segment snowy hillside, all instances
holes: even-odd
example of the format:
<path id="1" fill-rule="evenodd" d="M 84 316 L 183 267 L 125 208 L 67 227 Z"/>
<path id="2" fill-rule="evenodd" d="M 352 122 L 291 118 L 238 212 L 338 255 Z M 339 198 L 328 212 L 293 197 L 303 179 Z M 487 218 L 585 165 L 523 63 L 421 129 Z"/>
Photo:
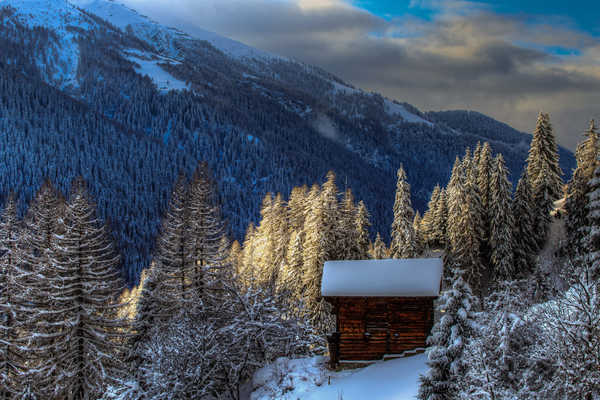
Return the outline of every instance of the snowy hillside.
<path id="1" fill-rule="evenodd" d="M 307 400 L 335 400 L 339 399 L 350 400 L 407 400 L 415 398 L 419 384 L 419 376 L 427 371 L 426 361 L 427 357 L 424 353 L 415 356 L 379 362 L 364 368 L 336 372 L 330 371 L 325 367 L 326 357 L 317 357 L 302 359 L 293 359 L 281 358 L 256 372 L 253 381 L 254 390 L 251 396 L 251 400 L 294 400 L 298 399 Z"/>

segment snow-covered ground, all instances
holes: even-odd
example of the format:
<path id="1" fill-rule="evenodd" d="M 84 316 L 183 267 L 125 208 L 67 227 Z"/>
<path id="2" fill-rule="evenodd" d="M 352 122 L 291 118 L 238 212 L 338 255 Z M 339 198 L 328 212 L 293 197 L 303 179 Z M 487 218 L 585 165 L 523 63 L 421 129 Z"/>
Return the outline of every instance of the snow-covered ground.
<path id="1" fill-rule="evenodd" d="M 390 99 L 385 99 L 384 104 L 386 112 L 390 115 L 400 115 L 406 122 L 413 123 L 422 123 L 430 126 L 434 126 L 431 122 L 424 119 L 417 115 L 410 112 L 402 105 L 395 102 L 388 100 Z"/>
<path id="2" fill-rule="evenodd" d="M 251 400 L 272 400 L 276 399 L 287 400 L 397 400 L 414 399 L 417 393 L 419 376 L 427 371 L 426 361 L 427 357 L 424 353 L 415 356 L 385 361 L 381 361 L 364 368 L 335 372 L 327 370 L 325 364 L 328 360 L 324 357 L 316 357 L 300 359 L 293 359 L 281 358 L 256 372 L 254 376 Z"/>
<path id="3" fill-rule="evenodd" d="M 180 63 L 178 61 L 163 57 L 154 54 L 141 52 L 131 48 L 126 54 L 127 58 L 131 61 L 135 62 L 137 66 L 135 68 L 136 72 L 142 75 L 147 75 L 161 91 L 189 89 L 189 86 L 184 82 L 174 77 L 159 65 L 162 63 L 166 63 L 175 65 Z"/>

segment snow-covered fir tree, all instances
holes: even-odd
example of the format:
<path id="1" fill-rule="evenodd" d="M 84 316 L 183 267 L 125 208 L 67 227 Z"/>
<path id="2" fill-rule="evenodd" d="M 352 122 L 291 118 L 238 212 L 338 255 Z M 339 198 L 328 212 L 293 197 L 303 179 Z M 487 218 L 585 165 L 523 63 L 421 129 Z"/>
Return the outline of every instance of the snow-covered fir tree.
<path id="1" fill-rule="evenodd" d="M 422 254 L 425 248 L 425 241 L 422 229 L 422 220 L 420 212 L 416 211 L 413 221 L 413 230 L 415 234 L 416 254 Z"/>
<path id="2" fill-rule="evenodd" d="M 124 327 L 117 314 L 117 299 L 124 286 L 118 266 L 119 258 L 111 242 L 106 226 L 97 219 L 95 208 L 82 179 L 76 179 L 73 184 L 62 222 L 64 233 L 56 238 L 57 255 L 52 261 L 56 272 L 48 277 L 51 286 L 59 289 L 60 295 L 52 300 L 53 312 L 61 318 L 57 321 L 60 326 L 52 343 L 53 363 L 58 372 L 53 388 L 49 388 L 53 398 L 86 399 L 101 397 L 107 390 L 108 386 L 118 382 L 126 371 L 119 358 Z"/>
<path id="3" fill-rule="evenodd" d="M 20 350 L 20 331 L 22 321 L 17 309 L 23 299 L 22 287 L 18 284 L 19 276 L 19 269 L 18 265 L 20 261 L 19 244 L 22 229 L 17 213 L 17 206 L 14 194 L 10 194 L 0 216 L 0 344 L 0 398 L 8 399 L 19 394 L 24 384 L 22 377 L 24 369 L 23 357 Z"/>
<path id="4" fill-rule="evenodd" d="M 412 207 L 410 195 L 410 185 L 408 184 L 406 174 L 402 166 L 397 171 L 397 184 L 394 208 L 394 217 L 391 229 L 391 235 L 390 254 L 391 258 L 411 258 L 416 256 L 417 252 L 415 234 L 413 227 L 414 211 Z"/>
<path id="5" fill-rule="evenodd" d="M 587 196 L 590 190 L 589 183 L 593 176 L 595 170 L 600 164 L 597 160 L 600 153 L 598 132 L 594 120 L 591 120 L 589 129 L 585 133 L 585 138 L 577 147 L 575 155 L 577 162 L 577 167 L 573 173 L 572 177 L 568 184 L 566 195 L 565 206 L 566 215 L 565 224 L 567 235 L 567 242 L 570 254 L 574 255 L 585 252 L 585 246 L 584 239 L 587 233 L 586 230 L 588 225 L 586 205 L 587 203 Z"/>
<path id="6" fill-rule="evenodd" d="M 584 260 L 590 263 L 594 277 L 600 277 L 600 165 L 594 170 L 594 175 L 588 184 L 590 188 L 587 205 L 586 205 L 588 225 L 586 229 L 587 235 L 585 239 L 586 250 L 588 255 Z M 600 162 L 600 156 L 597 161 Z"/>
<path id="7" fill-rule="evenodd" d="M 492 218 L 488 213 L 491 206 L 491 198 L 493 187 L 491 180 L 494 167 L 494 162 L 492 154 L 492 150 L 489 142 L 485 142 L 481 150 L 481 153 L 478 161 L 475 168 L 477 169 L 477 184 L 481 198 L 482 216 L 482 222 L 484 229 L 484 235 L 482 239 L 486 244 L 489 243 L 491 231 L 490 230 Z"/>
<path id="8" fill-rule="evenodd" d="M 542 334 L 536 342 L 537 348 L 531 353 L 530 358 L 552 360 L 554 372 L 540 389 L 545 398 L 594 399 L 600 397 L 600 287 L 595 266 L 590 262 L 578 260 L 574 262 L 567 262 L 563 269 L 568 280 L 569 289 L 555 298 L 536 307 L 532 310 L 539 318 L 538 324 L 542 329 Z"/>
<path id="9" fill-rule="evenodd" d="M 197 274 L 201 272 L 194 263 L 189 262 L 189 238 L 190 232 L 188 231 L 186 203 L 187 195 L 187 187 L 185 178 L 181 176 L 175 184 L 166 214 L 163 220 L 156 247 L 156 254 L 154 260 L 157 277 L 157 289 L 160 294 L 155 297 L 161 301 L 161 306 L 166 314 L 175 314 L 181 307 L 183 302 L 195 302 L 198 288 L 196 283 L 203 280 Z"/>
<path id="10" fill-rule="evenodd" d="M 222 263 L 224 255 L 220 250 L 225 233 L 225 224 L 222 218 L 214 182 L 207 163 L 202 161 L 197 168 L 190 184 L 185 205 L 186 210 L 185 214 L 186 244 L 186 253 L 188 267 L 194 268 L 193 284 L 197 295 L 201 297 L 205 287 L 210 278 L 207 274 L 211 274 Z"/>
<path id="11" fill-rule="evenodd" d="M 385 244 L 382 239 L 380 234 L 378 233 L 377 233 L 375 242 L 373 243 L 370 255 L 372 259 L 384 259 L 388 258 L 388 251 Z"/>
<path id="12" fill-rule="evenodd" d="M 532 208 L 535 213 L 534 231 L 537 241 L 538 249 L 541 249 L 546 240 L 550 219 L 549 213 L 553 207 L 553 202 L 562 196 L 562 171 L 559 165 L 558 149 L 548 114 L 544 113 L 539 113 L 527 160 L 527 180 L 531 186 L 532 196 Z"/>
<path id="13" fill-rule="evenodd" d="M 502 279 L 514 278 L 513 251 L 513 242 L 512 235 L 514 228 L 514 220 L 511 208 L 512 199 L 511 194 L 512 185 L 508 179 L 508 171 L 505 165 L 503 157 L 500 153 L 495 159 L 493 164 L 490 183 L 491 191 L 489 201 L 489 214 L 491 218 L 490 233 L 491 263 L 492 275 L 498 283 Z"/>
<path id="14" fill-rule="evenodd" d="M 535 379 L 531 380 L 528 373 L 534 369 L 534 362 L 529 356 L 540 335 L 539 328 L 534 320 L 525 316 L 529 306 L 523 298 L 523 282 L 505 281 L 484 301 L 484 311 L 477 313 L 477 321 L 476 328 L 463 353 L 463 358 L 468 367 L 464 375 L 460 378 L 461 398 L 478 399 L 498 399 L 533 398 L 537 389 Z"/>
<path id="15" fill-rule="evenodd" d="M 337 196 L 337 188 L 335 182 L 335 174 L 330 171 L 327 175 L 327 179 L 321 188 L 320 195 L 312 199 L 311 209 L 306 218 L 304 228 L 305 241 L 303 248 L 303 258 L 304 262 L 303 275 L 303 286 L 304 300 L 310 314 L 313 325 L 322 332 L 327 332 L 331 327 L 332 322 L 328 310 L 328 306 L 320 295 L 320 288 L 324 262 L 337 259 L 341 252 L 340 239 L 341 234 L 337 224 L 339 214 Z"/>
<path id="16" fill-rule="evenodd" d="M 355 223 L 356 235 L 356 247 L 357 251 L 355 259 L 360 260 L 369 259 L 369 247 L 370 243 L 369 236 L 369 229 L 371 225 L 369 218 L 369 214 L 367 209 L 363 201 L 360 200 L 358 206 Z"/>
<path id="17" fill-rule="evenodd" d="M 435 217 L 435 213 L 437 205 L 439 200 L 441 189 L 439 185 L 436 185 L 433 190 L 431 196 L 428 206 L 427 210 L 423 216 L 421 223 L 422 228 L 421 230 L 423 238 L 428 245 L 435 246 L 436 224 Z"/>
<path id="18" fill-rule="evenodd" d="M 64 233 L 64 225 L 59 223 L 64 217 L 64 201 L 49 181 L 46 181 L 37 192 L 24 220 L 24 228 L 20 239 L 21 257 L 19 278 L 22 290 L 19 311 L 21 321 L 27 321 L 23 326 L 23 338 L 22 355 L 28 367 L 24 377 L 23 389 L 33 396 L 40 397 L 51 396 L 60 370 L 56 366 L 54 346 L 63 325 L 63 314 L 58 312 L 54 299 L 62 299 L 64 290 L 63 284 L 55 284 L 54 279 L 59 271 L 56 261 L 58 240 Z"/>
<path id="19" fill-rule="evenodd" d="M 358 260 L 360 258 L 357 240 L 358 242 L 357 219 L 357 207 L 354 201 L 354 197 L 350 188 L 347 187 L 340 205 L 339 213 L 340 217 L 339 224 L 340 235 L 341 259 L 350 260 Z"/>
<path id="20" fill-rule="evenodd" d="M 519 180 L 514 196 L 511 207 L 511 212 L 514 217 L 514 229 L 512 233 L 513 245 L 512 243 L 514 266 L 514 276 L 520 278 L 527 278 L 534 270 L 536 261 L 537 247 L 534 231 L 534 220 L 535 216 L 531 201 L 532 196 L 531 187 L 528 182 L 526 171 L 524 171 Z"/>
<path id="21" fill-rule="evenodd" d="M 464 374 L 468 367 L 463 358 L 463 352 L 467 342 L 472 335 L 475 327 L 474 305 L 476 301 L 469 286 L 463 278 L 463 271 L 456 265 L 453 269 L 455 275 L 452 279 L 452 286 L 442 293 L 439 302 L 438 311 L 443 312 L 439 322 L 435 324 L 427 341 L 428 347 L 428 363 L 429 371 L 420 378 L 420 385 L 417 398 L 421 400 L 431 400 L 456 399 L 460 390 L 459 379 Z"/>
<path id="22" fill-rule="evenodd" d="M 445 247 L 447 243 L 447 229 L 448 209 L 448 205 L 447 194 L 446 189 L 441 189 L 438 200 L 435 206 L 435 209 L 433 215 L 434 226 L 433 235 L 433 245 L 437 247 L 441 248 Z"/>
<path id="23" fill-rule="evenodd" d="M 465 157 L 453 172 L 449 185 L 448 210 L 448 244 L 447 255 L 451 263 L 461 265 L 465 272 L 465 278 L 476 294 L 482 294 L 482 277 L 484 270 L 481 260 L 481 239 L 482 235 L 481 220 L 481 205 L 476 183 L 473 179 L 474 175 L 470 161 L 470 156 L 467 150 Z"/>

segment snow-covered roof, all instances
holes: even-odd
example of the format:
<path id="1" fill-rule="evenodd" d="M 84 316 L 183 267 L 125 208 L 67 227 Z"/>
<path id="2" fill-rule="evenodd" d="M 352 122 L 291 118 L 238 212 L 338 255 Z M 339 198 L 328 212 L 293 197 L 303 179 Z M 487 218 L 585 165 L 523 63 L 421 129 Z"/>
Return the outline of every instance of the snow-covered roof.
<path id="1" fill-rule="evenodd" d="M 324 266 L 321 288 L 321 294 L 325 297 L 417 297 L 439 296 L 439 293 L 443 266 L 441 258 L 429 258 L 427 259 L 396 259 L 349 261 L 327 261 Z"/>

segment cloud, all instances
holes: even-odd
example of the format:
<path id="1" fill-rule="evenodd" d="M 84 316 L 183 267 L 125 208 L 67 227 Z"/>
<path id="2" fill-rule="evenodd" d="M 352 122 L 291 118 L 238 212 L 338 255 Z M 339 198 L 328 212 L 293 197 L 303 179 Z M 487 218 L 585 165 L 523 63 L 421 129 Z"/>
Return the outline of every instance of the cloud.
<path id="1" fill-rule="evenodd" d="M 573 149 L 591 117 L 600 117 L 600 39 L 575 29 L 566 18 L 541 19 L 534 16 L 510 16 L 493 13 L 488 7 L 470 1 L 412 0 L 409 7 L 433 10 L 432 17 L 425 19 L 411 13 L 388 21 L 341 0 L 169 0 L 124 0 L 131 6 L 166 24 L 175 25 L 192 33 L 195 28 L 208 29 L 259 48 L 320 66 L 361 88 L 380 92 L 386 96 L 413 104 L 423 110 L 468 109 L 480 111 L 525 131 L 532 132 L 539 110 L 550 112 L 560 143 Z M 555 49 L 561 49 L 571 55 L 563 55 Z"/>

